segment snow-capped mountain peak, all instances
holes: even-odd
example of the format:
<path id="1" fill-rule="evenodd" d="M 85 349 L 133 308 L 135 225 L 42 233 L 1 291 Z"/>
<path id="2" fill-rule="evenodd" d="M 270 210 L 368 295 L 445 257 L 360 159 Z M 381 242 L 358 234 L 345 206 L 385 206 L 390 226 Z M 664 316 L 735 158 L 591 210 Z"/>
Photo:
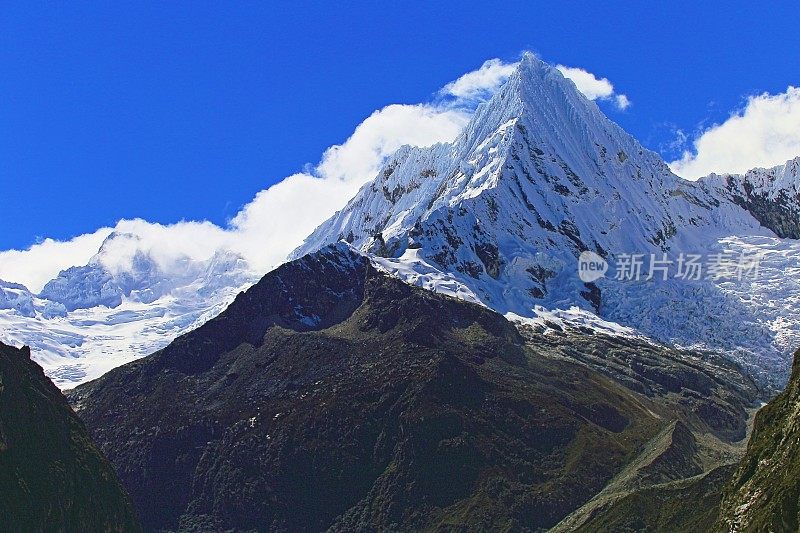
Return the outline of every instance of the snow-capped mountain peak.
<path id="1" fill-rule="evenodd" d="M 676 177 L 657 154 L 648 151 L 607 117 L 555 68 L 528 53 L 501 89 L 489 101 L 481 105 L 461 135 L 453 143 L 426 148 L 405 147 L 390 158 L 373 182 L 366 184 L 345 208 L 317 229 L 292 256 L 298 257 L 344 238 L 360 250 L 398 259 L 410 249 L 418 249 L 414 256 L 442 270 L 456 273 L 483 303 L 501 311 L 530 315 L 534 300 L 549 306 L 574 301 L 588 308 L 597 305 L 591 299 L 575 297 L 590 291 L 575 275 L 575 260 L 582 251 L 591 250 L 602 256 L 624 252 L 650 252 L 667 250 L 677 242 L 689 247 L 699 226 L 713 233 L 723 219 L 721 234 L 730 234 L 731 226 L 750 229 L 758 225 L 752 218 L 739 216 L 741 208 L 714 209 L 715 201 L 704 188 Z"/>
<path id="2" fill-rule="evenodd" d="M 593 313 L 661 341 L 720 348 L 771 384 L 781 383 L 792 344 L 800 335 L 800 324 L 782 307 L 769 304 L 777 298 L 800 302 L 800 291 L 775 283 L 800 251 L 800 246 L 778 241 L 775 236 L 800 236 L 793 164 L 781 170 L 757 171 L 747 178 L 725 177 L 690 182 L 675 175 L 658 155 L 646 149 L 611 120 L 555 68 L 528 54 L 503 86 L 479 108 L 456 141 L 427 148 L 403 147 L 387 160 L 380 172 L 339 212 L 319 227 L 291 256 L 298 257 L 341 240 L 370 255 L 385 270 L 417 285 L 483 304 L 498 311 L 532 319 L 545 310 L 570 314 Z M 677 280 L 624 282 L 610 276 L 585 283 L 578 274 L 578 256 L 585 251 L 595 252 L 612 266 L 624 254 L 676 259 L 681 255 L 761 254 L 772 252 L 762 264 L 761 278 L 748 283 L 704 278 L 693 284 Z"/>

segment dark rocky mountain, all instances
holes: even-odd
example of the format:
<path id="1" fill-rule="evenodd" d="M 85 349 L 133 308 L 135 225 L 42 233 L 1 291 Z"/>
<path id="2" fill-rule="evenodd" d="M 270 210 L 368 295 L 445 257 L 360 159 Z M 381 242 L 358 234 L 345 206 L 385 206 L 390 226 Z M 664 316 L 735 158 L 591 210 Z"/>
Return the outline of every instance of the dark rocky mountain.
<path id="1" fill-rule="evenodd" d="M 237 298 L 224 313 L 147 358 L 123 366 L 69 393 L 72 401 L 133 498 L 147 530 L 250 531 L 477 529 L 539 530 L 554 526 L 613 487 L 644 487 L 703 474 L 738 459 L 736 443 L 744 441 L 748 409 L 758 392 L 734 365 L 704 353 L 669 349 L 638 338 L 616 337 L 561 327 L 518 327 L 487 308 L 416 288 L 376 270 L 369 260 L 341 244 L 281 266 Z"/>
<path id="2" fill-rule="evenodd" d="M 0 343 L 0 530 L 5 531 L 64 531 L 68 532 L 99 531 L 135 532 L 140 530 L 132 505 L 117 479 L 111 466 L 92 443 L 83 424 L 74 413 L 61 393 L 30 358 L 30 349 L 17 349 Z"/>
<path id="3" fill-rule="evenodd" d="M 800 351 L 795 356 L 792 375 L 785 391 L 760 410 L 756 416 L 752 436 L 745 455 L 734 475 L 725 488 L 717 530 L 722 531 L 753 531 L 794 532 L 800 530 Z"/>

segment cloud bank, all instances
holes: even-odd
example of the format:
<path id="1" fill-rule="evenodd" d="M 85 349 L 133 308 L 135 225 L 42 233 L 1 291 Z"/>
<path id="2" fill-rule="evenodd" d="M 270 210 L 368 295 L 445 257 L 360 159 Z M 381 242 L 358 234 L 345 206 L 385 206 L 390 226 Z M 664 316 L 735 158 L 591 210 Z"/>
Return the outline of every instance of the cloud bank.
<path id="1" fill-rule="evenodd" d="M 256 271 L 265 272 L 277 265 L 319 225 L 350 199 L 362 185 L 374 177 L 385 159 L 403 144 L 423 146 L 452 141 L 465 126 L 478 102 L 489 99 L 518 65 L 490 58 L 474 71 L 468 72 L 439 90 L 435 102 L 412 105 L 392 104 L 374 112 L 358 125 L 347 140 L 326 150 L 317 165 L 286 178 L 259 193 L 223 228 L 208 222 L 185 221 L 168 225 L 148 222 L 140 219 L 119 221 L 114 228 L 106 228 L 63 242 L 48 239 L 24 251 L 13 250 L 0 252 L 0 279 L 22 283 L 36 293 L 61 270 L 88 262 L 94 257 L 112 271 L 126 270 L 136 249 L 151 255 L 166 273 L 180 265 L 179 259 L 187 257 L 197 260 L 209 259 L 216 251 L 226 249 L 241 254 Z M 627 107 L 627 98 L 615 93 L 611 83 L 582 69 L 559 66 L 564 75 L 571 78 L 585 95 L 592 99 L 615 99 L 619 108 Z M 139 239 L 121 241 L 124 250 L 108 250 L 101 256 L 95 256 L 101 244 L 112 231 L 135 234 Z"/>
<path id="2" fill-rule="evenodd" d="M 800 155 L 800 88 L 789 86 L 786 92 L 773 95 L 766 93 L 749 97 L 744 108 L 734 113 L 724 122 L 704 130 L 695 140 L 691 151 L 685 151 L 681 159 L 672 162 L 670 166 L 676 174 L 689 179 L 695 179 L 713 173 L 743 173 L 755 167 L 774 167 Z"/>

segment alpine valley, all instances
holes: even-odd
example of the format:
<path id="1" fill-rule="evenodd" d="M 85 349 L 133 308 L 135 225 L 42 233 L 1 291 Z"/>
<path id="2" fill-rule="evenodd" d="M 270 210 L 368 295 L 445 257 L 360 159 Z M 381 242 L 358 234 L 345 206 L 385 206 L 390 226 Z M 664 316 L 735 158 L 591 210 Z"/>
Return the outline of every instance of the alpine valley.
<path id="1" fill-rule="evenodd" d="M 0 341 L 32 350 L 1 347 L 10 371 L 28 377 L 14 388 L 0 374 L 0 398 L 34 398 L 51 406 L 80 442 L 85 474 L 100 478 L 107 513 L 96 518 L 102 525 L 119 518 L 117 530 L 176 531 L 546 531 L 797 531 L 800 485 L 796 470 L 798 363 L 792 363 L 800 338 L 800 157 L 778 167 L 686 181 L 609 119 L 558 70 L 528 53 L 452 143 L 400 148 L 342 209 L 319 227 L 277 268 L 260 278 L 242 257 L 223 249 L 204 261 L 185 259 L 177 274 L 137 247 L 135 234 L 112 233 L 88 264 L 67 268 L 35 295 L 18 283 L 0 282 Z M 674 275 L 688 257 L 749 259 L 747 273 L 706 272 L 694 279 Z M 20 419 L 13 413 L 0 418 L 0 463 L 25 444 L 14 431 Z M 606 276 L 580 277 L 579 257 L 587 252 L 609 266 Z M 636 279 L 616 275 L 634 255 L 648 258 Z M 50 509 L 71 508 L 73 492 L 55 492 Z M 35 363 L 62 389 L 82 424 L 68 410 Z M 27 498 L 21 476 L 11 478 L 19 499 Z M 125 261 L 117 261 L 119 249 L 131 250 Z"/>

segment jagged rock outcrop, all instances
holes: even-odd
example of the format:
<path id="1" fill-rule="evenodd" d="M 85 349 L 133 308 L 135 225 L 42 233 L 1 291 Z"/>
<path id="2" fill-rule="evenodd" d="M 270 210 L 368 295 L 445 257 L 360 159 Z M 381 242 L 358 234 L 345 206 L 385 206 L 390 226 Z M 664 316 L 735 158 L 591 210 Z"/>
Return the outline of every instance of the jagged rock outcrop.
<path id="1" fill-rule="evenodd" d="M 800 239 L 800 156 L 781 165 L 767 169 L 763 168 L 752 169 L 744 174 L 735 174 L 711 175 L 700 180 L 720 190 L 733 201 L 748 211 L 764 226 L 783 238 Z"/>

